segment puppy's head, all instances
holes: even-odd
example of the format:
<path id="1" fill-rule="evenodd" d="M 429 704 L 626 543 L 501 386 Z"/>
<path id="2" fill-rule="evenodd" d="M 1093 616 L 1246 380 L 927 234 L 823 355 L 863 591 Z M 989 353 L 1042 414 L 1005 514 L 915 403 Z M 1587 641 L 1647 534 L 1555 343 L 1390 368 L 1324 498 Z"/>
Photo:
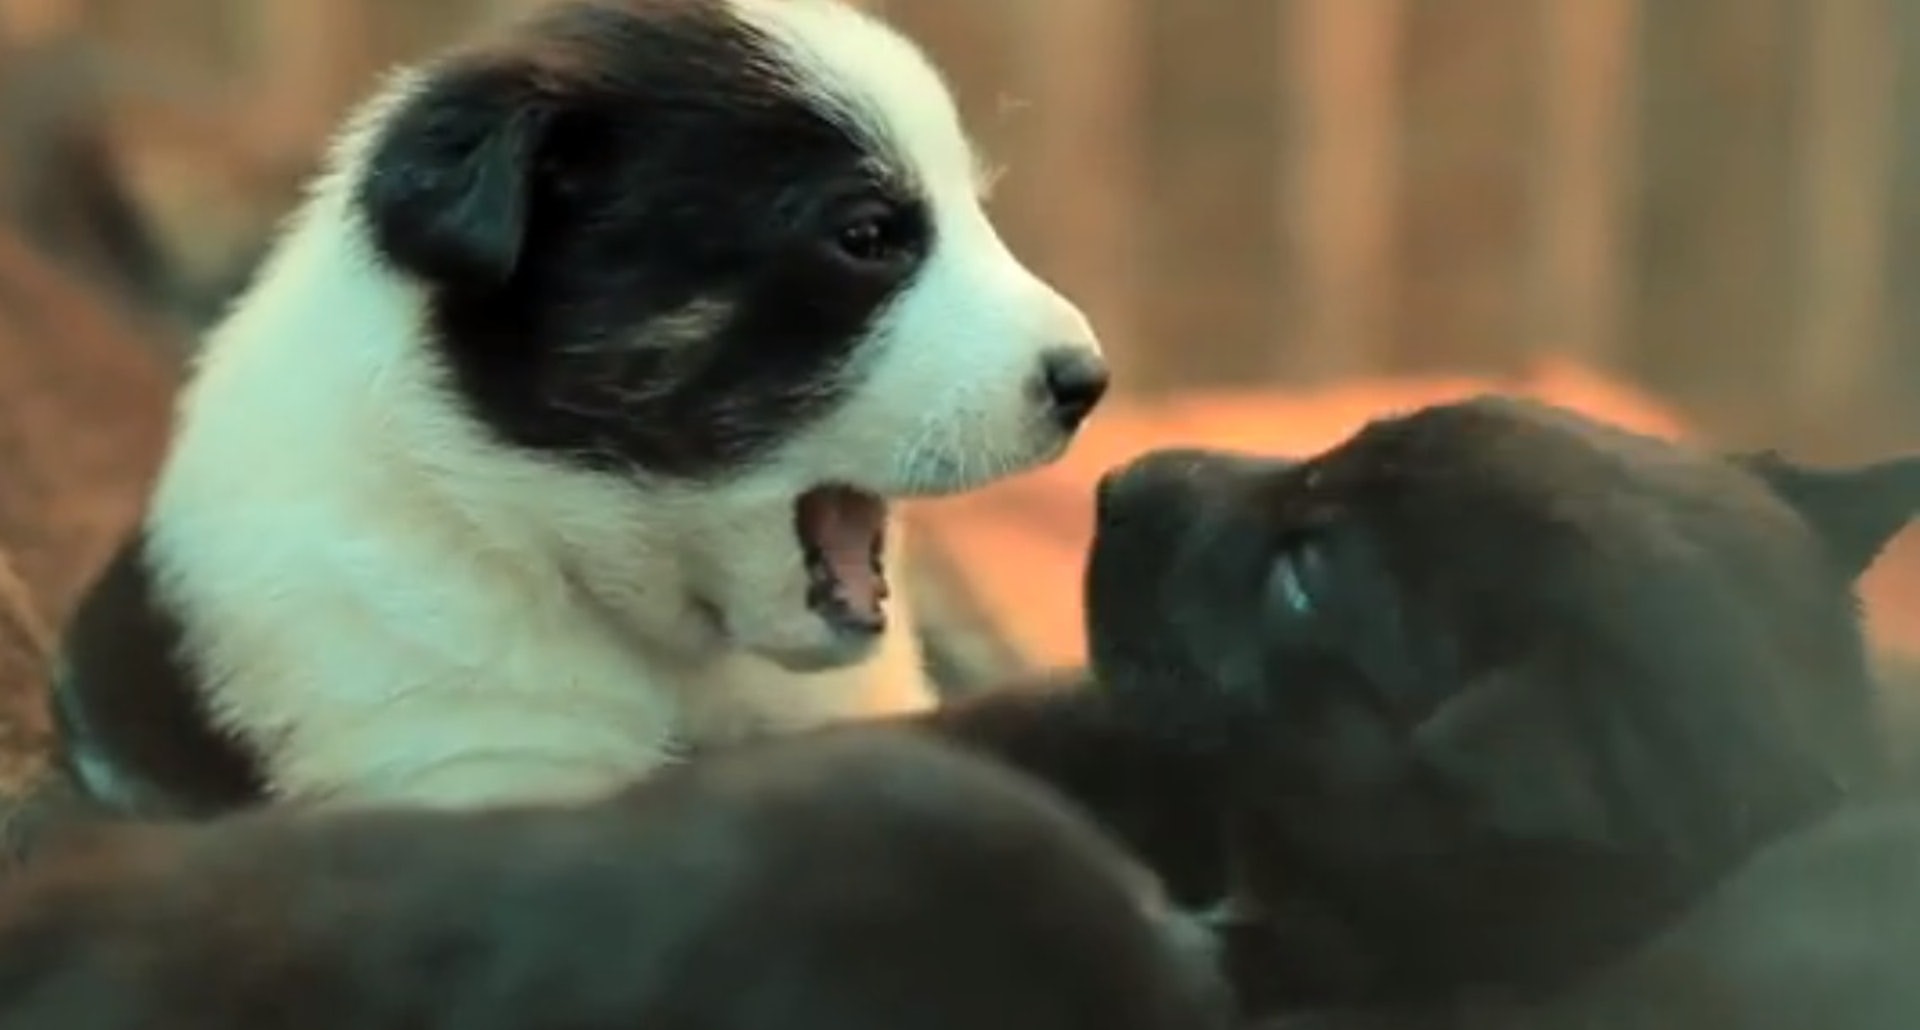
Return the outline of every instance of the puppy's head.
<path id="1" fill-rule="evenodd" d="M 1103 393 L 1107 373 L 1082 313 L 1010 254 L 982 210 L 983 175 L 941 78 L 909 40 L 833 0 L 569 0 L 424 71 L 372 118 L 353 188 L 356 210 L 381 261 L 427 287 L 430 344 L 460 402 L 501 442 L 592 473 L 630 479 L 648 494 L 650 516 L 678 528 L 689 591 L 734 642 L 797 666 L 837 663 L 862 655 L 883 625 L 882 533 L 887 498 L 959 491 L 1055 457 Z"/>
<path id="2" fill-rule="evenodd" d="M 1776 457 L 1722 460 L 1526 401 L 1482 397 L 1375 423 L 1335 449 L 1303 463 L 1190 450 L 1150 454 L 1104 479 L 1087 586 L 1091 651 L 1102 681 L 1151 722 L 1228 758 L 1267 844 L 1387 907 L 1493 921 L 1544 918 L 1527 894 L 1579 883 L 1603 898 L 1602 877 L 1627 868 L 1690 880 L 1831 803 L 1877 774 L 1870 696 L 1851 583 L 1920 502 L 1920 465 L 1901 461 L 1838 473 L 1799 469 Z M 1472 912 L 1475 895 L 1503 902 L 1500 913 Z"/>

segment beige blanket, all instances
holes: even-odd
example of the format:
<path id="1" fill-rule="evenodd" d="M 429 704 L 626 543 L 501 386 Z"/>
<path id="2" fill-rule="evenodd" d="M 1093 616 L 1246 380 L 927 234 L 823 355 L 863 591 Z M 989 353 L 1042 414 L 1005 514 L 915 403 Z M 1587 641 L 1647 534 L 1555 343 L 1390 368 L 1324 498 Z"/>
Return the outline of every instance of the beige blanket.
<path id="1" fill-rule="evenodd" d="M 36 776 L 44 757 L 48 725 L 43 690 L 49 629 L 58 626 L 136 517 L 162 450 L 174 383 L 165 341 L 114 310 L 110 303 L 63 275 L 6 233 L 0 231 L 0 794 L 15 794 Z"/>

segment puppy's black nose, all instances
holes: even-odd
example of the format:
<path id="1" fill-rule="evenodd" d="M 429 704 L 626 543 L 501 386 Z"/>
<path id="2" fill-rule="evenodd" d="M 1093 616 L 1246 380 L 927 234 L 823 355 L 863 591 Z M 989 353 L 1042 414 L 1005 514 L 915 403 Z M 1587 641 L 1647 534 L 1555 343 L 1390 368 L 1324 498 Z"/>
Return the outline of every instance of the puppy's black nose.
<path id="1" fill-rule="evenodd" d="M 1182 449 L 1169 449 L 1148 453 L 1106 471 L 1095 486 L 1095 516 L 1097 524 L 1104 527 L 1124 521 L 1137 523 L 1143 514 L 1152 519 L 1183 519 L 1194 494 L 1193 469 L 1207 457 L 1205 452 Z"/>
<path id="2" fill-rule="evenodd" d="M 1194 448 L 1167 448 L 1146 453 L 1103 474 L 1095 488 L 1096 517 L 1102 525 L 1120 521 L 1164 521 L 1178 526 L 1194 518 L 1200 509 L 1245 504 L 1250 490 L 1294 468 L 1297 463 L 1287 459 L 1218 450 Z"/>
<path id="3" fill-rule="evenodd" d="M 1110 376 L 1107 365 L 1097 353 L 1082 347 L 1063 347 L 1049 351 L 1042 357 L 1044 381 L 1055 420 L 1066 431 L 1075 431 L 1103 398 L 1109 386 Z"/>

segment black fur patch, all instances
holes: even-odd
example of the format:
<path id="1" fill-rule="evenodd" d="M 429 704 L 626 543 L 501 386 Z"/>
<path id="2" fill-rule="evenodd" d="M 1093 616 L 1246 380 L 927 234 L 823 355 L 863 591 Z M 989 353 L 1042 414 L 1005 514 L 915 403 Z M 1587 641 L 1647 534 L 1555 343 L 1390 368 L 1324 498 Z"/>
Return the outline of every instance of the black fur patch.
<path id="1" fill-rule="evenodd" d="M 1156 729 L 1142 726 L 1123 716 L 1111 699 L 1079 672 L 1063 670 L 1027 676 L 902 720 L 1042 780 L 1078 804 L 1157 872 L 1170 895 L 1179 903 L 1200 908 L 1218 899 L 1227 887 L 1222 799 L 1213 789 L 1215 770 L 1185 750 L 1168 746 Z"/>
<path id="2" fill-rule="evenodd" d="M 69 774 L 92 798 L 121 810 L 146 814 L 207 815 L 244 805 L 263 796 L 264 784 L 257 762 L 236 742 L 213 727 L 196 688 L 201 678 L 184 649 L 181 627 L 155 595 L 142 532 L 121 549 L 69 620 L 53 685 L 53 703 L 63 760 Z"/>
<path id="3" fill-rule="evenodd" d="M 1759 459 L 1722 460 L 1526 401 L 1484 397 L 1377 422 L 1332 451 L 1301 463 L 1194 451 L 1148 455 L 1105 480 L 1087 590 L 1091 651 L 1102 682 L 1132 721 L 1223 765 L 1242 873 L 1272 914 L 1267 986 L 1289 1001 L 1419 998 L 1472 988 L 1545 989 L 1634 944 L 1751 851 L 1881 783 L 1885 771 L 1850 581 L 1915 508 L 1914 475 L 1900 462 L 1809 481 Z"/>
<path id="4" fill-rule="evenodd" d="M 862 351 L 891 301 L 909 286 L 933 247 L 933 220 L 912 170 L 819 98 L 772 42 L 717 0 L 606 0 L 558 5 L 496 40 L 438 63 L 380 131 L 357 192 L 358 206 L 382 255 L 432 288 L 434 334 L 460 393 L 501 439 L 600 468 L 698 478 L 737 468 L 834 407 L 860 380 Z M 883 249 L 849 254 L 842 234 L 863 225 Z"/>
<path id="5" fill-rule="evenodd" d="M 457 814 L 407 810 L 322 816 L 267 812 L 192 827 L 130 826 L 77 835 L 0 898 L 0 1024 L 13 1030 L 252 1030 L 523 1030 L 530 1027 L 620 1030 L 1225 1030 L 1230 1011 L 1210 955 L 1135 890 L 1120 852 L 1078 816 L 1029 781 L 907 734 L 858 728 L 758 746 L 683 765 L 608 803 Z"/>

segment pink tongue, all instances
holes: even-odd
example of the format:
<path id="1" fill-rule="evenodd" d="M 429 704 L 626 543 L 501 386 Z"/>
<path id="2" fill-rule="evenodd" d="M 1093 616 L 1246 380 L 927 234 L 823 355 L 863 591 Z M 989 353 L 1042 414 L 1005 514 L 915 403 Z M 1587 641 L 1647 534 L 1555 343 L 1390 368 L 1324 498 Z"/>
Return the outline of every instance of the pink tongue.
<path id="1" fill-rule="evenodd" d="M 839 598 L 854 612 L 877 613 L 888 594 L 888 586 L 879 569 L 876 552 L 884 530 L 885 506 L 876 498 L 850 489 L 831 487 L 815 490 L 801 498 L 797 515 L 801 530 L 820 553 L 834 577 Z"/>

